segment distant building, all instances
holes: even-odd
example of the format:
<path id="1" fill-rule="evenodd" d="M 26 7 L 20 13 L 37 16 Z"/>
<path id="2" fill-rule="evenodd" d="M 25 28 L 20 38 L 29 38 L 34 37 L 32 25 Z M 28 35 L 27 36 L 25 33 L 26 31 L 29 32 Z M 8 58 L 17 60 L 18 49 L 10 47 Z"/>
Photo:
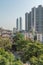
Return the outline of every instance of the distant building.
<path id="1" fill-rule="evenodd" d="M 37 31 L 37 33 L 43 33 L 43 8 L 40 4 L 37 8 L 35 7 L 33 7 L 30 13 L 26 13 L 25 16 L 25 30 L 28 31 L 32 28 L 34 28 L 35 31 Z"/>
<path id="2" fill-rule="evenodd" d="M 36 7 L 36 31 L 39 33 L 43 33 L 43 8 L 40 4 L 37 9 Z"/>
<path id="3" fill-rule="evenodd" d="M 20 24 L 20 31 L 22 31 L 22 18 L 20 16 L 19 20 Z"/>
<path id="4" fill-rule="evenodd" d="M 28 25 L 29 19 L 27 11 L 25 14 L 25 30 L 28 31 Z"/>
<path id="5" fill-rule="evenodd" d="M 29 13 L 25 13 L 25 30 L 28 31 L 31 29 L 31 12 Z"/>
<path id="6" fill-rule="evenodd" d="M 37 36 L 37 40 L 43 43 L 43 34 L 42 33 L 38 33 Z"/>
<path id="7" fill-rule="evenodd" d="M 16 27 L 18 31 L 18 17 L 16 20 Z"/>
<path id="8" fill-rule="evenodd" d="M 36 7 L 32 8 L 31 15 L 31 28 L 34 28 L 35 31 L 36 27 L 36 8 L 34 8 Z"/>
<path id="9" fill-rule="evenodd" d="M 28 31 L 30 31 L 31 27 L 31 11 L 28 16 Z"/>
<path id="10" fill-rule="evenodd" d="M 13 28 L 13 34 L 17 32 L 17 28 Z"/>
<path id="11" fill-rule="evenodd" d="M 0 37 L 1 35 L 4 39 L 6 37 L 11 38 L 12 34 L 12 31 L 10 30 L 5 29 L 1 28 L 0 29 Z"/>
<path id="12" fill-rule="evenodd" d="M 32 26 L 33 28 L 34 26 L 35 31 L 37 31 L 39 33 L 43 33 L 43 8 L 40 4 L 37 8 L 33 7 L 35 8 L 32 8 L 31 15 L 31 20 L 32 24 L 31 22 Z"/>
<path id="13" fill-rule="evenodd" d="M 22 18 L 20 16 L 19 20 L 17 17 L 16 22 L 16 27 L 18 31 L 21 31 L 22 29 Z"/>

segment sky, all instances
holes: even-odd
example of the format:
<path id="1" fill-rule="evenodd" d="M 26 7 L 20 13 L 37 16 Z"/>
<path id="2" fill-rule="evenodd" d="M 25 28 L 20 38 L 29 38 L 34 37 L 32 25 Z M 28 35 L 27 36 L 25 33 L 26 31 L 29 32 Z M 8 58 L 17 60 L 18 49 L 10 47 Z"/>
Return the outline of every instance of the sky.
<path id="1" fill-rule="evenodd" d="M 28 12 L 29 13 L 34 6 L 37 7 L 39 6 L 37 5 L 42 5 L 43 7 L 43 0 L 0 0 L 0 27 L 7 29 L 11 29 L 12 30 L 15 26 L 16 28 L 16 18 L 22 17 L 22 27 L 24 30 L 25 26 L 25 13 Z"/>

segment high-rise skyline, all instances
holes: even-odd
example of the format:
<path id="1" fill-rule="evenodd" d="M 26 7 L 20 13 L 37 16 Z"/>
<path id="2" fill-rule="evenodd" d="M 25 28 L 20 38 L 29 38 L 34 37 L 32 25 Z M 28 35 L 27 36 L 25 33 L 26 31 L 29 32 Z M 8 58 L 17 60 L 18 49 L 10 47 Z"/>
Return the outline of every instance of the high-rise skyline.
<path id="1" fill-rule="evenodd" d="M 34 27 L 35 31 L 40 32 L 38 33 L 43 33 L 43 8 L 40 4 L 37 8 L 35 7 L 32 8 L 32 13 L 31 11 L 32 15 L 31 13 L 32 21 L 31 19 L 32 25 Z"/>
<path id="2" fill-rule="evenodd" d="M 43 8 L 40 4 L 37 8 L 35 7 L 34 6 L 30 12 L 32 13 L 28 13 L 28 16 L 26 12 L 25 19 L 25 30 L 29 31 L 29 26 L 31 30 L 31 28 L 34 28 L 34 30 L 40 33 L 43 33 Z M 30 26 L 30 24 L 31 24 L 31 25 Z"/>
<path id="3" fill-rule="evenodd" d="M 4 1 L 0 0 L 0 27 L 6 28 L 7 29 L 11 29 L 12 31 L 13 27 L 16 27 L 16 18 L 20 16 L 22 17 L 23 22 L 22 26 L 23 25 L 22 29 L 25 29 L 25 25 L 24 27 L 25 23 L 25 16 L 24 16 L 26 12 L 32 11 L 31 10 L 31 8 L 35 6 L 36 7 L 41 4 L 43 7 L 43 0 L 2 0 Z"/>
<path id="4" fill-rule="evenodd" d="M 43 33 L 43 8 L 40 4 L 37 9 L 36 7 L 36 31 Z"/>

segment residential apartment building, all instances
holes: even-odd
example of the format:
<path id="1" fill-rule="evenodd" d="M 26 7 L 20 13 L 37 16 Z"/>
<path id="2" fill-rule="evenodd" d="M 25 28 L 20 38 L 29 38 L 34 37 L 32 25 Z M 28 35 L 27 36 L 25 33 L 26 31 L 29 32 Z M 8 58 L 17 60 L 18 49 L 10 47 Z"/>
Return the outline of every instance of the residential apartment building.
<path id="1" fill-rule="evenodd" d="M 20 16 L 19 20 L 20 24 L 20 31 L 22 31 L 22 18 Z"/>
<path id="2" fill-rule="evenodd" d="M 36 31 L 39 33 L 43 33 L 43 8 L 40 4 L 40 6 L 37 7 L 39 8 L 36 8 Z"/>
<path id="3" fill-rule="evenodd" d="M 22 18 L 20 16 L 19 20 L 17 17 L 16 22 L 16 27 L 18 31 L 21 31 L 22 29 Z"/>
<path id="4" fill-rule="evenodd" d="M 25 30 L 28 31 L 28 25 L 29 19 L 27 11 L 25 14 Z"/>
<path id="5" fill-rule="evenodd" d="M 26 13 L 25 16 L 25 30 L 28 31 L 33 28 L 34 28 L 35 31 L 37 31 L 37 33 L 43 33 L 43 8 L 40 4 L 37 8 L 35 7 L 33 7 L 30 13 Z"/>

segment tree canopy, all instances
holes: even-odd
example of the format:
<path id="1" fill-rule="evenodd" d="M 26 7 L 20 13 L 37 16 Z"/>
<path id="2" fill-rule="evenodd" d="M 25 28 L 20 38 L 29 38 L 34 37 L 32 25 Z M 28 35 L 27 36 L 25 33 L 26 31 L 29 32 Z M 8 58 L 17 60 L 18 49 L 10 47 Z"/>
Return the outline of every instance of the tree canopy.
<path id="1" fill-rule="evenodd" d="M 24 63 L 25 62 L 29 61 L 31 64 L 32 65 L 43 65 L 43 44 L 36 41 L 32 42 L 31 40 L 19 40 L 17 43 L 17 51 L 21 52 L 20 57 L 21 55 L 21 59 Z"/>
<path id="2" fill-rule="evenodd" d="M 12 43 L 10 39 L 8 38 L 4 38 L 0 37 L 0 47 L 3 48 L 7 49 L 11 49 L 12 45 Z"/>
<path id="3" fill-rule="evenodd" d="M 23 65 L 21 61 L 19 59 L 17 60 L 14 55 L 10 52 L 5 51 L 3 48 L 0 48 L 0 65 Z"/>

